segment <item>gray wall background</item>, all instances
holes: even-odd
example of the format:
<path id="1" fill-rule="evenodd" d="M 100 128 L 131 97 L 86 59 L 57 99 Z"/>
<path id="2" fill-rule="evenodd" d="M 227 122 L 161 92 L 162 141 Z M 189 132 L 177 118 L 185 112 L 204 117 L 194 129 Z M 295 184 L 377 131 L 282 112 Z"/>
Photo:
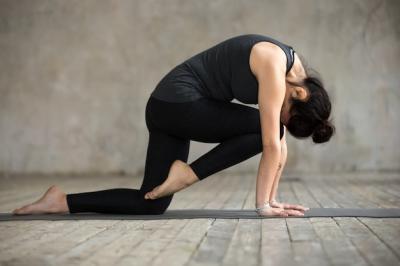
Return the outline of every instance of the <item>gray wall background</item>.
<path id="1" fill-rule="evenodd" d="M 288 135 L 288 161 L 285 169 L 286 173 L 324 173 L 354 171 L 400 171 L 399 119 L 400 83 L 399 67 L 400 51 L 400 1 L 352 0 L 309 0 L 287 1 L 236 0 L 102 1 L 87 0 L 83 1 L 27 1 L 2 0 L 0 4 L 0 171 L 6 173 L 129 173 L 138 174 L 143 171 L 148 140 L 144 117 L 146 100 L 157 83 L 172 67 L 196 53 L 232 36 L 245 33 L 258 33 L 272 36 L 293 46 L 323 77 L 333 102 L 333 119 L 338 131 L 329 143 L 314 145 L 311 140 L 298 140 Z M 256 171 L 260 156 L 258 155 L 225 171 Z M 189 162 L 216 145 L 192 142 Z"/>

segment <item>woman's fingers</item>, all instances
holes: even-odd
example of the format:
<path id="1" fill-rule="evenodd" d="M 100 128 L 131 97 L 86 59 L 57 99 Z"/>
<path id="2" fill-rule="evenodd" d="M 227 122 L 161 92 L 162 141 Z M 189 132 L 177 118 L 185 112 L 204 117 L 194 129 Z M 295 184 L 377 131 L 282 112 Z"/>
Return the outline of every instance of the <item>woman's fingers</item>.
<path id="1" fill-rule="evenodd" d="M 282 209 L 282 210 L 278 212 L 277 216 L 286 217 L 290 215 L 286 212 L 286 211 Z"/>
<path id="2" fill-rule="evenodd" d="M 283 210 L 284 206 L 282 203 L 276 202 L 274 202 L 269 204 L 271 205 L 269 206 L 277 208 L 282 208 Z"/>
<path id="3" fill-rule="evenodd" d="M 262 211 L 262 215 L 267 216 L 278 216 L 282 217 L 293 216 L 304 216 L 304 212 L 301 210 L 290 208 L 286 209 L 277 207 L 271 207 L 273 208 L 268 208 Z M 290 207 L 294 207 L 299 205 L 297 205 L 285 204 L 289 206 Z"/>
<path id="4" fill-rule="evenodd" d="M 284 204 L 284 209 L 292 209 L 302 211 L 310 210 L 309 209 L 308 207 L 301 206 L 303 205 L 288 204 Z"/>
<path id="5" fill-rule="evenodd" d="M 285 203 L 277 202 L 275 201 L 270 203 L 270 206 L 280 208 L 289 209 L 293 209 L 301 211 L 305 211 L 309 210 L 309 208 L 301 205 Z"/>
<path id="6" fill-rule="evenodd" d="M 288 209 L 284 211 L 290 216 L 304 216 L 304 213 L 300 211 L 292 209 Z"/>
<path id="7" fill-rule="evenodd" d="M 266 216 L 280 216 L 287 217 L 288 215 L 283 208 L 278 208 L 274 207 L 272 208 L 268 208 L 262 211 L 261 214 L 261 215 Z"/>

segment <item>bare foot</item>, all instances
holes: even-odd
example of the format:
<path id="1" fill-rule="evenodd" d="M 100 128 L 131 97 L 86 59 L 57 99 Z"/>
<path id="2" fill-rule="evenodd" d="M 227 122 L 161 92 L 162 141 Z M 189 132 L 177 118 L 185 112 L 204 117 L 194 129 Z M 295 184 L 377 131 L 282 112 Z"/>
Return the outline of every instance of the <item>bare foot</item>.
<path id="1" fill-rule="evenodd" d="M 62 191 L 56 186 L 52 185 L 45 193 L 40 199 L 32 203 L 16 209 L 11 213 L 19 215 L 24 214 L 31 214 L 54 213 L 58 213 L 69 212 L 66 199 L 66 194 Z"/>
<path id="2" fill-rule="evenodd" d="M 167 179 L 160 185 L 156 187 L 151 191 L 145 194 L 145 199 L 156 199 L 165 196 L 170 195 L 187 187 L 200 180 L 193 171 L 191 167 L 186 163 L 180 160 L 175 160 L 171 165 Z"/>

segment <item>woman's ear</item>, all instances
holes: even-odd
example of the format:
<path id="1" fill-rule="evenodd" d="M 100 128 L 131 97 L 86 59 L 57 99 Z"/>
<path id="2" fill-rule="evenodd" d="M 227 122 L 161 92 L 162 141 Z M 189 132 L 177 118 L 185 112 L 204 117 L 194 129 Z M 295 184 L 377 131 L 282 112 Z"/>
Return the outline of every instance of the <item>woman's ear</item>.
<path id="1" fill-rule="evenodd" d="M 306 101 L 308 98 L 308 91 L 304 88 L 299 86 L 295 86 L 297 87 L 294 87 L 294 98 L 304 101 Z"/>

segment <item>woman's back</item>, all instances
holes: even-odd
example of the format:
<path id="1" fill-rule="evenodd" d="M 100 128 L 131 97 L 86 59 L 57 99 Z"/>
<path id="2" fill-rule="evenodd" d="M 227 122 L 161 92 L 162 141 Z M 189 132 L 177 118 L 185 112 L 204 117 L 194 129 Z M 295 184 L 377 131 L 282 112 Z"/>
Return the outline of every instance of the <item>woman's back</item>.
<path id="1" fill-rule="evenodd" d="M 219 43 L 191 57 L 174 68 L 162 78 L 152 93 L 153 97 L 170 102 L 186 102 L 195 100 L 199 98 L 205 97 L 223 101 L 232 101 L 232 99 L 236 99 L 241 102 L 249 104 L 258 104 L 258 83 L 256 78 L 252 73 L 250 69 L 249 60 L 251 48 L 258 42 L 265 41 L 273 43 L 279 46 L 285 53 L 287 57 L 287 69 L 286 73 L 288 73 L 294 62 L 294 51 L 292 47 L 274 39 L 263 35 L 255 34 L 246 34 L 233 37 Z"/>

